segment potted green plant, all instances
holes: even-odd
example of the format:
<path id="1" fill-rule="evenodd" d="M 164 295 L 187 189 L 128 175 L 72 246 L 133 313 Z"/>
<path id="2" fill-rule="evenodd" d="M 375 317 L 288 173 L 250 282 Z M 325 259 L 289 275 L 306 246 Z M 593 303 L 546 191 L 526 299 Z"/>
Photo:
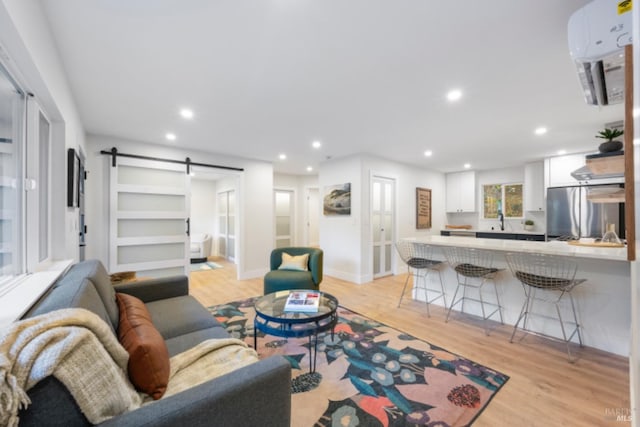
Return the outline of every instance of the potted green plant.
<path id="1" fill-rule="evenodd" d="M 530 219 L 526 219 L 524 223 L 524 229 L 528 231 L 532 231 L 534 227 L 534 221 Z"/>
<path id="2" fill-rule="evenodd" d="M 618 140 L 613 139 L 623 135 L 624 131 L 619 129 L 612 129 L 606 128 L 602 131 L 598 132 L 597 138 L 606 139 L 607 141 L 599 145 L 599 151 L 603 153 L 612 152 L 621 150 L 623 146 L 622 142 Z"/>

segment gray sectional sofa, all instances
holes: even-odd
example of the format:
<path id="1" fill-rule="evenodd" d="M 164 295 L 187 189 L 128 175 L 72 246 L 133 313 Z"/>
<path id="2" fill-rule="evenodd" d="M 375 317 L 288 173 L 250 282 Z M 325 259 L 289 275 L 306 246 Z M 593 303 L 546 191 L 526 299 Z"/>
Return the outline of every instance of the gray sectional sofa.
<path id="1" fill-rule="evenodd" d="M 111 419 L 101 424 L 105 426 L 244 426 L 289 426 L 291 414 L 291 366 L 283 357 L 270 357 L 180 393 L 156 401 Z M 170 356 L 180 353 L 207 339 L 229 337 L 225 330 L 197 300 L 188 294 L 188 279 L 184 276 L 149 280 L 113 286 L 103 265 L 98 261 L 92 260 L 76 264 L 38 301 L 24 317 L 30 317 L 58 309 L 71 307 L 88 309 L 104 319 L 116 333 L 119 314 L 114 292 L 130 293 L 143 301 L 151 315 L 153 323 L 165 340 Z M 89 424 L 72 397 L 61 382 L 50 375 L 27 392 L 32 404 L 20 413 L 20 426 L 85 426 Z"/>

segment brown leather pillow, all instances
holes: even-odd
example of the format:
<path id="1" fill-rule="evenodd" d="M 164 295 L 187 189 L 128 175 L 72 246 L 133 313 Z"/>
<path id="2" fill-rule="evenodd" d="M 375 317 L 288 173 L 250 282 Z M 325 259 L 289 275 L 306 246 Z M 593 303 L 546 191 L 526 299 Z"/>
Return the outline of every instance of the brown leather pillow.
<path id="1" fill-rule="evenodd" d="M 129 378 L 137 390 L 141 391 L 151 396 L 156 400 L 161 398 L 166 391 L 170 372 L 169 354 L 164 340 L 152 323 L 150 314 L 142 301 L 133 296 L 121 293 L 115 293 L 120 313 L 119 317 L 118 336 L 120 342 L 129 354 L 128 371 Z"/>

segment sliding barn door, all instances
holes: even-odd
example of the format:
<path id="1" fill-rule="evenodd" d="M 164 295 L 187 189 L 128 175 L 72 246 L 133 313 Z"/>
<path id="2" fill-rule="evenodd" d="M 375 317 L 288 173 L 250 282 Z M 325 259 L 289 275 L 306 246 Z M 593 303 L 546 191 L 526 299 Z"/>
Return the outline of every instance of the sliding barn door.
<path id="1" fill-rule="evenodd" d="M 190 177 L 186 172 L 186 166 L 149 160 L 117 157 L 115 167 L 110 164 L 110 252 L 109 267 L 110 273 L 126 271 L 136 271 L 138 277 L 158 277 L 179 274 L 188 274 L 189 252 Z"/>

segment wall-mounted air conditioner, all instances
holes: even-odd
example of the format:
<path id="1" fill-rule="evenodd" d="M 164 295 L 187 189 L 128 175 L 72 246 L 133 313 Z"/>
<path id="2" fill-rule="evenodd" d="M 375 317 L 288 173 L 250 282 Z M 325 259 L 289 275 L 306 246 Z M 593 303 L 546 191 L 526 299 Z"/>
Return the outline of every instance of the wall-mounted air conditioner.
<path id="1" fill-rule="evenodd" d="M 577 11 L 570 17 L 568 28 L 568 37 L 570 53 L 576 64 L 580 82 L 583 88 L 586 102 L 592 105 L 608 105 L 622 102 L 624 98 L 624 58 L 623 47 L 632 43 L 631 0 L 620 1 L 614 0 L 594 0 Z"/>

